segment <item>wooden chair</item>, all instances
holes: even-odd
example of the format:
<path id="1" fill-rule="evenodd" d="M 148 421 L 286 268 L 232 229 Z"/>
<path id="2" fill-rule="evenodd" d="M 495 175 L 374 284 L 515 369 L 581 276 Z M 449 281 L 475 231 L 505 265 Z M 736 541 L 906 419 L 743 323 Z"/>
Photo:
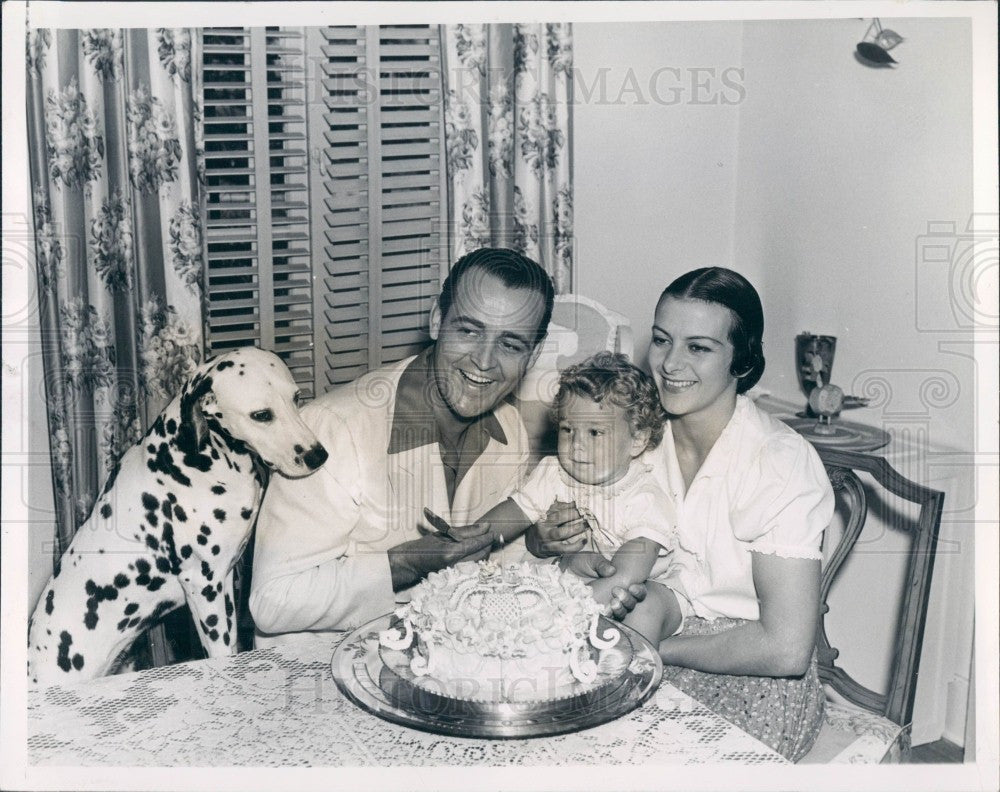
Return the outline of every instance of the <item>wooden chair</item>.
<path id="1" fill-rule="evenodd" d="M 841 538 L 825 565 L 822 577 L 820 618 L 817 630 L 817 645 L 820 679 L 847 703 L 828 701 L 824 725 L 816 744 L 800 762 L 805 763 L 872 763 L 905 761 L 909 751 L 911 722 L 935 552 L 945 493 L 918 485 L 902 476 L 883 457 L 817 447 L 834 489 L 846 502 L 849 516 Z M 919 512 L 913 525 L 912 544 L 909 554 L 901 609 L 890 672 L 888 691 L 882 694 L 865 687 L 836 663 L 840 651 L 830 644 L 826 631 L 827 597 L 838 572 L 857 542 L 868 515 L 868 496 L 858 472 L 869 474 L 876 484 L 898 498 L 919 505 Z"/>

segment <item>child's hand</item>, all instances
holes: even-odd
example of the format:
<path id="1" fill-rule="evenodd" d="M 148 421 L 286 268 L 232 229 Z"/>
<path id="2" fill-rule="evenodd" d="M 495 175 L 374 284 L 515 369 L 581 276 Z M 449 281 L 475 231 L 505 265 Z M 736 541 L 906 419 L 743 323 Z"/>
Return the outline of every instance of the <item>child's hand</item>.
<path id="1" fill-rule="evenodd" d="M 582 550 L 587 545 L 587 533 L 588 527 L 586 521 L 574 504 L 556 500 L 550 507 L 546 515 L 529 529 L 526 538 L 526 545 L 531 553 L 540 558 L 557 556 Z"/>

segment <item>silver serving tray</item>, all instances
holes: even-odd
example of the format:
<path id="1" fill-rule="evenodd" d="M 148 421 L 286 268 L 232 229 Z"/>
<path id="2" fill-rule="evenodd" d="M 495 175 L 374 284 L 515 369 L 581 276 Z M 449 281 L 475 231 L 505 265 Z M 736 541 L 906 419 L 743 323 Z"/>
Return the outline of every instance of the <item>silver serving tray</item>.
<path id="1" fill-rule="evenodd" d="M 615 669 L 590 685 L 571 685 L 559 690 L 553 699 L 544 701 L 485 701 L 451 697 L 438 690 L 417 684 L 404 670 L 387 666 L 379 650 L 378 633 L 389 626 L 391 614 L 386 614 L 348 634 L 335 651 L 332 660 L 332 673 L 338 687 L 347 698 L 362 708 L 385 720 L 429 732 L 469 738 L 528 738 L 566 733 L 592 727 L 620 717 L 644 703 L 660 684 L 662 664 L 656 650 L 639 634 L 621 624 L 602 619 L 598 629 L 603 630 L 613 627 L 622 633 L 618 650 L 625 658 L 627 666 Z"/>

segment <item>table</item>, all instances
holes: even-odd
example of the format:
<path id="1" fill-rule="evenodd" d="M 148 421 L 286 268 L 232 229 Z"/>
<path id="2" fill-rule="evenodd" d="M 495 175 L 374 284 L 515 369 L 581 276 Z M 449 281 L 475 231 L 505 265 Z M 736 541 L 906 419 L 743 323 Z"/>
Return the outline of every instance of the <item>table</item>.
<path id="1" fill-rule="evenodd" d="M 440 736 L 389 723 L 356 707 L 338 691 L 330 669 L 331 654 L 344 635 L 323 634 L 304 637 L 296 642 L 242 653 L 232 657 L 196 661 L 69 685 L 31 689 L 28 693 L 28 763 L 34 765 L 183 766 L 495 766 L 690 764 L 721 763 L 752 764 L 788 764 L 783 757 L 665 682 L 645 705 L 616 721 L 572 734 L 526 740 L 483 740 Z"/>

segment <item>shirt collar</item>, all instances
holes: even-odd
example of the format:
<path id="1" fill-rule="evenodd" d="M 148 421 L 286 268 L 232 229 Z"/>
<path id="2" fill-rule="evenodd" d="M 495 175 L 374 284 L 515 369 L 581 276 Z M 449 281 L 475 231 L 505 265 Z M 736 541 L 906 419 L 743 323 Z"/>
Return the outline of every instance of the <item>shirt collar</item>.
<path id="1" fill-rule="evenodd" d="M 432 345 L 419 354 L 406 366 L 399 379 L 393 410 L 393 416 L 387 453 L 396 454 L 438 442 L 439 432 L 429 400 L 437 396 L 437 386 L 433 378 L 431 355 L 433 350 Z M 490 438 L 506 446 L 508 440 L 494 411 L 490 411 L 470 423 L 470 429 L 483 432 Z"/>
<path id="2" fill-rule="evenodd" d="M 737 395 L 734 411 L 722 432 L 706 458 L 698 475 L 712 478 L 726 475 L 731 462 L 739 449 L 739 443 L 745 416 L 748 408 L 749 400 L 744 395 Z"/>
<path id="3" fill-rule="evenodd" d="M 562 467 L 561 463 L 557 464 L 558 472 L 561 482 L 570 489 L 603 495 L 605 498 L 618 497 L 632 488 L 649 474 L 652 469 L 652 465 L 646 463 L 640 458 L 632 460 L 625 475 L 617 481 L 609 484 L 586 484 L 575 479 Z"/>
<path id="4" fill-rule="evenodd" d="M 698 471 L 695 478 L 713 478 L 726 475 L 733 457 L 738 449 L 740 435 L 745 415 L 748 409 L 749 399 L 742 395 L 737 395 L 735 409 L 729 420 Z M 670 443 L 672 455 L 676 459 L 672 430 L 668 421 L 665 436 L 665 441 Z"/>

